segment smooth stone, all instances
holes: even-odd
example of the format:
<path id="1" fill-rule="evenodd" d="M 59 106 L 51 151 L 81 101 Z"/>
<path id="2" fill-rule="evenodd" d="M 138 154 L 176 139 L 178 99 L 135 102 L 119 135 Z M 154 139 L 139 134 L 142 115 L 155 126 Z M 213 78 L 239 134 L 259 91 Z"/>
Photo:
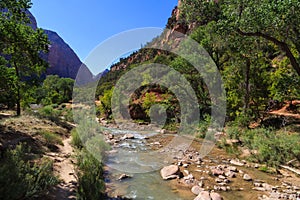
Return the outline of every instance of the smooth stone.
<path id="1" fill-rule="evenodd" d="M 230 164 L 238 166 L 244 166 L 244 163 L 241 162 L 237 160 L 232 160 L 231 159 Z"/>
<path id="2" fill-rule="evenodd" d="M 228 169 L 229 171 L 234 172 L 238 172 L 237 168 L 233 166 L 229 166 Z"/>
<path id="3" fill-rule="evenodd" d="M 126 174 L 121 174 L 123 175 L 119 175 L 121 176 L 117 179 L 119 180 L 123 180 L 129 178 L 130 178 L 132 177 Z"/>
<path id="4" fill-rule="evenodd" d="M 225 176 L 231 178 L 235 178 L 236 177 L 236 173 L 231 171 L 229 171 L 225 173 Z"/>
<path id="5" fill-rule="evenodd" d="M 134 139 L 135 138 L 133 134 L 126 134 L 120 139 L 123 140 L 130 139 Z"/>
<path id="6" fill-rule="evenodd" d="M 211 195 L 210 196 L 212 200 L 223 200 L 223 198 L 220 194 L 213 192 L 209 194 Z"/>
<path id="7" fill-rule="evenodd" d="M 224 175 L 224 171 L 219 169 L 213 169 L 212 168 L 211 173 L 216 176 L 223 175 Z"/>
<path id="8" fill-rule="evenodd" d="M 210 196 L 210 193 L 207 191 L 201 191 L 199 194 L 194 200 L 212 200 Z"/>
<path id="9" fill-rule="evenodd" d="M 192 193 L 196 195 L 199 195 L 200 191 L 201 192 L 205 190 L 199 186 L 193 186 L 191 190 Z"/>
<path id="10" fill-rule="evenodd" d="M 244 174 L 243 179 L 246 181 L 251 181 L 252 179 L 252 177 L 250 175 L 246 174 Z"/>
<path id="11" fill-rule="evenodd" d="M 173 179 L 179 177 L 178 175 L 179 171 L 179 167 L 176 165 L 169 165 L 171 166 L 167 166 L 161 169 L 160 173 L 163 179 L 166 180 Z"/>
<path id="12" fill-rule="evenodd" d="M 261 187 L 255 187 L 251 189 L 254 189 L 252 190 L 261 191 L 266 191 L 265 188 Z"/>

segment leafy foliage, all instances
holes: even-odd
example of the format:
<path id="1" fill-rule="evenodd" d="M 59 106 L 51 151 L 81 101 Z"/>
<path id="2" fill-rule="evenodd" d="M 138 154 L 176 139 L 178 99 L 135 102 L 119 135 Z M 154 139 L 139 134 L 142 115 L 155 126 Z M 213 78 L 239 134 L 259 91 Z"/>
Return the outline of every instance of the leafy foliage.
<path id="1" fill-rule="evenodd" d="M 39 28 L 35 30 L 28 25 L 30 21 L 25 11 L 31 7 L 31 3 L 30 0 L 16 0 L 10 1 L 4 0 L 6 1 L 1 1 L 0 8 L 2 10 L 0 17 L 0 57 L 4 57 L 7 62 L 6 66 L 11 68 L 15 71 L 8 76 L 13 82 L 14 87 L 9 88 L 12 90 L 16 100 L 17 106 L 17 115 L 20 115 L 21 111 L 21 101 L 24 97 L 27 91 L 34 85 L 39 84 L 40 76 L 46 70 L 47 65 L 41 57 L 41 53 L 46 53 L 48 50 L 48 46 L 49 42 L 43 30 Z"/>
<path id="2" fill-rule="evenodd" d="M 277 132 L 266 129 L 261 128 L 261 129 L 248 130 L 247 132 L 241 135 L 241 139 L 250 149 L 254 149 L 258 151 L 258 153 L 252 156 L 260 162 L 268 165 L 269 166 L 277 167 L 281 164 L 283 164 L 294 158 L 300 160 L 300 156 L 299 135 L 297 134 L 289 134 L 282 132 Z"/>
<path id="3" fill-rule="evenodd" d="M 78 181 L 77 197 L 81 200 L 95 200 L 104 199 L 105 185 L 103 178 L 103 167 L 100 161 L 93 157 L 94 156 L 87 151 L 85 150 L 81 150 L 77 155 L 77 162 L 78 168 L 76 172 L 77 173 Z"/>
<path id="4" fill-rule="evenodd" d="M 60 78 L 59 76 L 55 75 L 50 75 L 48 76 L 47 76 L 43 83 L 42 87 L 38 88 L 36 91 L 36 98 L 37 103 L 40 103 L 44 105 L 56 104 L 60 104 L 69 102 L 72 98 L 72 94 L 73 90 L 74 80 L 69 78 Z"/>
<path id="5" fill-rule="evenodd" d="M 26 155 L 27 151 L 24 145 L 17 145 L 16 149 L 7 151 L 4 158 L 1 162 L 0 169 L 1 176 L 0 177 L 0 198 L 4 200 L 17 199 L 23 199 L 30 198 L 39 194 L 46 189 L 53 185 L 57 184 L 58 180 L 53 174 L 52 170 L 53 162 L 47 159 L 43 159 L 37 163 L 32 163 L 28 160 L 28 156 Z"/>

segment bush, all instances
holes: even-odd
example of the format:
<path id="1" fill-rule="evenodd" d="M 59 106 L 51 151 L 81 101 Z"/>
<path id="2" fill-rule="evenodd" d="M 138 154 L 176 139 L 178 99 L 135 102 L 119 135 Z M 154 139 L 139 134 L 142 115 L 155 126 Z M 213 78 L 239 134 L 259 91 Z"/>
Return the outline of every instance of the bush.
<path id="1" fill-rule="evenodd" d="M 54 176 L 52 172 L 53 162 L 47 159 L 43 159 L 37 163 L 33 164 L 28 161 L 26 157 L 26 151 L 24 145 L 18 145 L 15 150 L 10 150 L 6 152 L 4 158 L 1 162 L 0 169 L 0 199 L 4 200 L 23 199 L 27 199 L 36 196 L 49 187 L 58 183 L 58 179 Z"/>
<path id="2" fill-rule="evenodd" d="M 38 113 L 40 117 L 46 118 L 50 120 L 55 122 L 59 121 L 59 117 L 61 113 L 60 111 L 53 109 L 55 108 L 51 105 L 49 105 L 44 107 L 40 109 L 39 109 Z"/>
<path id="3" fill-rule="evenodd" d="M 66 121 L 70 122 L 74 122 L 72 109 L 64 108 L 63 112 L 63 116 Z"/>
<path id="4" fill-rule="evenodd" d="M 242 130 L 238 127 L 236 126 L 229 126 L 231 127 L 227 127 L 226 132 L 229 138 L 231 139 L 235 139 L 240 140 Z"/>
<path id="5" fill-rule="evenodd" d="M 73 146 L 74 146 L 79 149 L 81 149 L 83 146 L 81 139 L 76 129 L 72 129 L 71 134 L 72 138 L 72 142 L 71 142 Z"/>
<path id="6" fill-rule="evenodd" d="M 103 167 L 101 162 L 95 158 L 94 158 L 92 154 L 83 149 L 82 151 L 77 154 L 77 162 L 78 168 L 76 172 L 78 179 L 78 183 L 77 196 L 79 200 L 95 200 L 104 199 L 105 187 L 104 179 L 103 174 Z"/>
<path id="7" fill-rule="evenodd" d="M 233 126 L 236 126 L 242 128 L 246 128 L 248 127 L 250 123 L 252 118 L 251 119 L 250 115 L 246 113 L 241 113 L 243 114 L 238 115 L 232 123 Z"/>
<path id="8" fill-rule="evenodd" d="M 300 162 L 300 136 L 297 134 L 290 134 L 279 132 L 277 133 L 274 131 L 267 129 L 259 128 L 261 129 L 257 129 L 249 130 L 242 138 L 243 143 L 250 149 L 254 149 L 258 151 L 258 153 L 253 155 L 256 160 L 262 163 L 264 163 L 268 166 L 276 167 L 287 162 L 292 159 L 297 158 Z"/>
<path id="9" fill-rule="evenodd" d="M 209 115 L 205 115 L 204 118 L 204 120 L 199 123 L 197 137 L 200 138 L 205 138 L 206 134 L 208 130 L 208 128 L 211 122 L 211 117 Z"/>
<path id="10" fill-rule="evenodd" d="M 218 141 L 217 144 L 218 147 L 223 149 L 229 154 L 237 156 L 242 152 L 239 149 L 237 144 L 228 144 L 225 138 L 222 138 L 221 141 Z"/>
<path id="11" fill-rule="evenodd" d="M 58 135 L 52 132 L 48 131 L 43 131 L 40 133 L 45 140 L 47 144 L 54 144 L 54 145 L 56 144 L 63 145 L 62 138 Z"/>

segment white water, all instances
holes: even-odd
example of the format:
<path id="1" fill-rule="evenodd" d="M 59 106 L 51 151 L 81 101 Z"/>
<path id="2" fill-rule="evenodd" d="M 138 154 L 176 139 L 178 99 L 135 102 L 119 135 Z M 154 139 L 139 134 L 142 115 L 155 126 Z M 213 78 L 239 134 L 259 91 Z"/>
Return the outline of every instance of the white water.
<path id="1" fill-rule="evenodd" d="M 159 172 L 162 167 L 171 163 L 165 160 L 164 155 L 157 152 L 151 154 L 149 148 L 146 144 L 146 140 L 144 138 L 158 134 L 153 132 L 141 132 L 121 130 L 114 129 L 110 129 L 110 131 L 114 136 L 130 133 L 134 135 L 136 139 L 122 141 L 115 147 L 112 148 L 118 152 L 109 155 L 105 164 L 110 167 L 108 180 L 109 178 L 110 185 L 113 190 L 111 196 L 118 196 L 118 195 L 129 198 L 140 200 L 144 199 L 167 200 L 185 200 L 173 191 L 171 187 L 162 179 Z M 124 173 L 133 177 L 122 181 L 117 180 L 119 176 Z"/>

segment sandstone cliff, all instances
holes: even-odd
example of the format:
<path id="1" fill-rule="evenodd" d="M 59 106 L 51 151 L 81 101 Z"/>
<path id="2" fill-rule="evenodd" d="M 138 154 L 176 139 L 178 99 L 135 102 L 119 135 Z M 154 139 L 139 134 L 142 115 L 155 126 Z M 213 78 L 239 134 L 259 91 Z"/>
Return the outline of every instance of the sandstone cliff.
<path id="1" fill-rule="evenodd" d="M 93 79 L 93 74 L 89 70 L 80 60 L 76 54 L 72 49 L 56 32 L 49 30 L 44 30 L 47 35 L 50 42 L 50 47 L 48 55 L 44 55 L 44 59 L 48 62 L 50 66 L 47 70 L 46 75 L 57 75 L 61 77 L 70 78 L 75 79 L 77 75 L 79 69 L 82 65 L 82 71 L 84 72 L 84 76 L 81 76 L 80 82 L 84 83 L 89 82 Z M 27 14 L 31 22 L 30 26 L 35 30 L 38 26 L 35 18 L 28 10 Z"/>

